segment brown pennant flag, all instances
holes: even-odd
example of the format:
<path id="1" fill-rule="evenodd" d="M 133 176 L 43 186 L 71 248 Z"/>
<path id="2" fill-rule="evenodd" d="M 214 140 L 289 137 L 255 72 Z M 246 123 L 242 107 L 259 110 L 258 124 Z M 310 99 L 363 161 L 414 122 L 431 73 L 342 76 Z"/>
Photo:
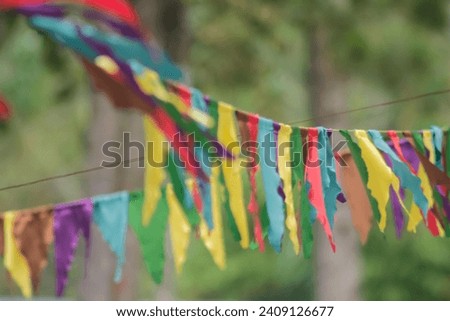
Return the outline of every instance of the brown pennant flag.
<path id="1" fill-rule="evenodd" d="M 118 108 L 127 108 L 134 107 L 139 109 L 145 113 L 149 113 L 149 107 L 147 103 L 128 86 L 122 86 L 119 79 L 114 79 L 106 72 L 94 64 L 82 58 L 82 61 L 92 81 L 97 89 L 98 90 L 105 93 L 110 99 L 114 106 Z"/>
<path id="2" fill-rule="evenodd" d="M 357 167 L 350 152 L 345 152 L 341 154 L 341 156 L 347 165 L 341 166 L 337 166 L 337 172 L 341 185 L 349 206 L 353 224 L 359 235 L 361 243 L 365 244 L 372 225 L 372 210 L 369 199 L 366 192 L 366 188 L 362 180 Z"/>
<path id="3" fill-rule="evenodd" d="M 19 249 L 27 261 L 30 268 L 33 290 L 36 292 L 39 286 L 41 273 L 48 263 L 48 247 L 53 241 L 53 208 L 49 206 L 27 210 L 23 210 L 17 213 L 14 224 L 14 234 L 17 245 Z"/>

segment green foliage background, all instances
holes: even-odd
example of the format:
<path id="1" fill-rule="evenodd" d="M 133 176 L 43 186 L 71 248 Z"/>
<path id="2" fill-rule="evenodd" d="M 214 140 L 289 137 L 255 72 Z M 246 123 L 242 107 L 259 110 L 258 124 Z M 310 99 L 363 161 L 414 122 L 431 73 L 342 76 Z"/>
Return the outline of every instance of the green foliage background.
<path id="1" fill-rule="evenodd" d="M 308 1 L 284 0 L 274 1 L 240 0 L 212 1 L 187 0 L 190 27 L 192 31 L 192 47 L 188 63 L 193 85 L 211 96 L 280 121 L 290 122 L 309 118 L 308 82 L 309 56 L 307 36 L 311 26 L 324 25 L 332 35 L 333 62 L 346 77 L 347 95 L 350 109 L 388 100 L 449 88 L 449 17 L 450 7 L 447 1 L 431 0 L 370 1 L 366 0 L 340 1 Z M 84 168 L 86 156 L 86 138 L 91 112 L 89 83 L 77 59 L 66 50 L 60 49 L 27 27 L 23 19 L 0 14 L 0 91 L 14 106 L 14 119 L 0 127 L 0 187 Z M 277 255 L 270 249 L 264 254 L 243 251 L 231 240 L 227 240 L 228 268 L 224 272 L 215 268 L 207 252 L 198 240 L 191 246 L 185 271 L 176 279 L 178 297 L 182 299 L 207 299 L 309 300 L 314 298 L 313 261 L 294 256 L 290 243 L 285 243 L 283 254 Z M 425 229 L 396 241 L 392 228 L 383 235 L 374 228 L 367 245 L 362 248 L 363 262 L 363 298 L 375 300 L 450 300 L 450 248 L 448 239 L 433 239 Z M 450 120 L 448 94 L 398 105 L 351 114 L 351 128 L 397 128 L 414 129 L 427 127 L 433 124 L 447 127 Z M 78 176 L 11 191 L 0 192 L 0 211 L 24 208 L 55 202 L 61 202 L 88 196 L 84 190 L 84 176 Z M 141 266 L 139 298 L 151 300 L 154 286 Z M 72 275 L 67 297 L 76 298 L 76 282 L 82 277 L 82 261 L 78 258 Z M 45 273 L 41 296 L 53 297 L 53 266 L 51 262 Z M 7 281 L 4 271 L 0 267 L 0 294 L 9 297 L 18 295 L 17 289 Z"/>

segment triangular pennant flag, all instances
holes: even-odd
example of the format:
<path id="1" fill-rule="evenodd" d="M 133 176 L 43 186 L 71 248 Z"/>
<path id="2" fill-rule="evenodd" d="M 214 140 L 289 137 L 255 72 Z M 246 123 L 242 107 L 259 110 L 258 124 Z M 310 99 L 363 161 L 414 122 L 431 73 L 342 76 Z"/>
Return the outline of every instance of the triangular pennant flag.
<path id="1" fill-rule="evenodd" d="M 381 219 L 381 215 L 378 208 L 378 203 L 376 199 L 372 195 L 368 187 L 368 170 L 366 165 L 362 157 L 362 153 L 361 149 L 353 140 L 349 132 L 345 130 L 341 130 L 340 132 L 346 140 L 353 159 L 360 175 L 363 184 L 372 209 L 372 214 L 375 218 L 378 223 Z"/>
<path id="2" fill-rule="evenodd" d="M 30 268 L 25 257 L 23 255 L 17 245 L 14 235 L 14 222 L 17 212 L 6 212 L 4 215 L 4 263 L 5 267 L 21 290 L 22 294 L 25 298 L 32 298 L 32 286 Z"/>
<path id="3" fill-rule="evenodd" d="M 345 166 L 338 166 L 338 174 L 341 185 L 350 209 L 350 213 L 352 217 L 352 222 L 357 232 L 358 232 L 361 243 L 364 244 L 367 242 L 369 232 L 370 232 L 372 224 L 372 209 L 366 189 L 367 188 L 360 174 L 355 160 L 350 152 L 345 152 L 340 155 L 345 163 Z"/>
<path id="4" fill-rule="evenodd" d="M 381 215 L 379 226 L 380 229 L 383 233 L 386 227 L 387 217 L 386 207 L 389 200 L 389 188 L 392 186 L 396 194 L 399 195 L 400 183 L 398 179 L 384 161 L 382 156 L 371 141 L 367 133 L 361 130 L 356 130 L 355 135 L 358 141 L 362 156 L 368 171 L 368 187 L 370 190 L 372 195 L 377 201 L 378 205 L 378 209 Z"/>
<path id="5" fill-rule="evenodd" d="M 257 159 L 258 147 L 257 149 L 258 126 L 259 120 L 257 116 L 236 111 L 236 115 L 241 136 L 242 152 L 245 156 L 250 157 L 249 162 L 247 166 L 250 185 L 250 199 L 247 208 L 252 217 L 254 226 L 254 237 L 260 251 L 264 253 L 265 248 L 259 207 L 257 193 L 257 187 L 256 176 L 260 168 Z"/>
<path id="6" fill-rule="evenodd" d="M 423 143 L 425 148 L 428 152 L 428 158 L 431 163 L 431 164 L 436 165 L 436 151 L 433 139 L 433 132 L 430 130 L 423 130 L 422 135 Z"/>
<path id="7" fill-rule="evenodd" d="M 331 144 L 329 140 L 327 128 L 319 127 L 319 158 L 321 161 L 322 186 L 325 200 L 325 205 L 328 219 L 331 229 L 333 229 L 334 223 L 334 217 L 336 213 L 337 209 L 336 204 L 337 197 L 341 194 L 342 191 L 336 177 L 336 169 L 334 157 Z"/>
<path id="8" fill-rule="evenodd" d="M 41 273 L 48 263 L 48 250 L 50 245 L 53 241 L 53 207 L 51 206 L 50 206 L 17 212 L 14 227 L 14 234 L 18 248 L 27 261 L 30 269 L 33 288 L 33 292 L 37 292 L 39 287 Z"/>
<path id="9" fill-rule="evenodd" d="M 301 240 L 304 256 L 306 258 L 310 258 L 312 253 L 313 238 L 312 225 L 313 221 L 310 219 L 316 217 L 315 210 L 311 205 L 308 196 L 310 190 L 310 186 L 305 180 L 305 162 L 304 162 L 307 150 L 303 148 L 306 137 L 303 137 L 302 131 L 298 128 L 294 128 L 291 137 L 293 144 L 291 152 L 291 158 L 293 162 L 293 182 L 295 182 L 294 187 L 300 188 L 300 195 L 299 199 L 300 201 L 299 216 L 300 214 L 299 222 L 301 234 Z"/>
<path id="10" fill-rule="evenodd" d="M 270 222 L 268 235 L 269 241 L 272 246 L 277 252 L 281 252 L 281 243 L 284 232 L 284 223 L 285 219 L 284 210 L 284 201 L 282 196 L 279 192 L 279 188 L 281 184 L 281 179 L 277 170 L 277 140 L 275 135 L 274 124 L 271 120 L 261 117 L 260 116 L 259 122 L 258 141 L 262 175 L 269 222 Z"/>
<path id="11" fill-rule="evenodd" d="M 393 215 L 394 221 L 394 225 L 396 233 L 398 239 L 400 239 L 404 226 L 404 221 L 403 208 L 401 204 L 404 203 L 405 197 L 405 192 L 404 188 L 400 188 L 399 195 L 396 194 L 391 186 L 389 193 L 390 193 L 390 199 L 391 211 Z M 383 153 L 383 157 L 387 165 L 392 169 L 394 169 L 395 163 L 393 163 L 388 153 Z M 406 211 L 409 217 L 411 212 Z M 403 162 L 403 167 L 407 166 Z M 394 174 L 398 175 L 394 171 Z M 410 173 L 409 167 L 408 172 Z M 397 156 L 399 155 L 394 155 Z"/>
<path id="12" fill-rule="evenodd" d="M 431 129 L 433 139 L 433 143 L 435 151 L 436 157 L 436 165 L 440 170 L 444 169 L 442 160 L 443 152 L 443 144 L 444 134 L 442 129 L 436 126 L 432 126 Z"/>
<path id="13" fill-rule="evenodd" d="M 398 239 L 400 239 L 404 226 L 404 220 L 403 209 L 400 203 L 404 201 L 404 190 L 400 188 L 400 195 L 401 199 L 399 199 L 399 197 L 395 192 L 391 186 L 390 191 L 390 196 L 391 210 L 393 214 L 394 219 L 394 223 L 396 234 Z M 410 215 L 409 211 L 407 215 Z"/>
<path id="14" fill-rule="evenodd" d="M 129 218 L 129 223 L 137 237 L 147 270 L 157 285 L 161 283 L 163 279 L 165 256 L 165 239 L 168 216 L 168 211 L 165 193 L 162 193 L 161 197 L 153 214 L 151 219 L 148 224 L 144 226 L 142 223 L 142 214 L 139 210 L 139 206 L 141 202 L 139 193 L 130 195 Z"/>
<path id="15" fill-rule="evenodd" d="M 331 228 L 326 211 L 325 200 L 323 193 L 321 167 L 319 155 L 319 132 L 317 128 L 310 128 L 308 131 L 308 151 L 305 175 L 306 175 L 306 179 L 310 185 L 310 188 L 308 196 L 311 204 L 315 209 L 317 218 L 321 224 L 327 236 L 333 251 L 335 252 L 336 248 Z"/>
<path id="16" fill-rule="evenodd" d="M 170 234 L 172 247 L 172 251 L 175 263 L 177 273 L 181 273 L 184 264 L 186 260 L 186 253 L 189 245 L 189 241 L 191 230 L 190 225 L 183 210 L 183 208 L 176 197 L 172 185 L 168 184 L 166 189 L 166 193 L 167 201 L 169 209 L 169 216 Z"/>
<path id="17" fill-rule="evenodd" d="M 0 95 L 0 123 L 4 121 L 6 121 L 10 119 L 12 114 L 11 108 L 8 102 Z"/>
<path id="18" fill-rule="evenodd" d="M 240 243 L 243 248 L 248 248 L 249 244 L 249 240 L 248 223 L 246 209 L 244 203 L 244 192 L 242 182 L 240 162 L 238 157 L 240 152 L 234 116 L 234 109 L 230 106 L 219 102 L 218 111 L 219 115 L 218 126 L 218 138 L 221 143 L 228 148 L 233 148 L 230 151 L 233 156 L 223 160 L 221 168 L 224 176 L 225 186 L 228 192 L 229 198 L 229 203 L 232 214 L 240 235 Z"/>
<path id="19" fill-rule="evenodd" d="M 150 222 L 151 218 L 157 207 L 161 196 L 161 187 L 166 177 L 164 166 L 166 152 L 164 149 L 164 144 L 165 140 L 164 135 L 155 123 L 148 117 L 144 117 L 144 127 L 146 135 L 145 174 L 145 181 L 144 190 L 145 194 L 142 218 L 142 224 L 146 225 Z"/>
<path id="20" fill-rule="evenodd" d="M 286 226 L 289 231 L 289 237 L 294 247 L 294 251 L 298 256 L 300 250 L 297 221 L 294 204 L 294 198 L 292 188 L 292 177 L 291 140 L 292 128 L 282 123 L 278 135 L 278 146 L 279 150 L 278 165 L 279 173 L 283 183 L 285 197 L 286 213 Z"/>
<path id="21" fill-rule="evenodd" d="M 98 227 L 104 239 L 117 257 L 116 269 L 114 276 L 114 281 L 117 283 L 121 281 L 122 277 L 122 270 L 125 260 L 126 237 L 128 225 L 128 215 L 129 197 L 128 192 L 113 193 L 115 194 L 97 196 L 92 198 L 94 207 L 93 220 Z"/>
<path id="22" fill-rule="evenodd" d="M 83 200 L 57 205 L 54 208 L 54 230 L 55 252 L 56 278 L 56 296 L 62 296 L 68 280 L 68 276 L 79 240 L 79 233 L 82 233 L 86 242 L 85 257 L 89 256 L 90 240 L 90 230 L 93 206 L 91 199 L 83 199 Z"/>
<path id="23" fill-rule="evenodd" d="M 226 265 L 225 246 L 224 241 L 221 208 L 220 193 L 220 187 L 218 177 L 220 174 L 220 168 L 214 167 L 212 170 L 212 174 L 210 178 L 211 186 L 211 195 L 212 211 L 214 223 L 214 227 L 211 231 L 203 219 L 200 225 L 200 236 L 211 255 L 215 263 L 220 269 L 224 269 Z"/>

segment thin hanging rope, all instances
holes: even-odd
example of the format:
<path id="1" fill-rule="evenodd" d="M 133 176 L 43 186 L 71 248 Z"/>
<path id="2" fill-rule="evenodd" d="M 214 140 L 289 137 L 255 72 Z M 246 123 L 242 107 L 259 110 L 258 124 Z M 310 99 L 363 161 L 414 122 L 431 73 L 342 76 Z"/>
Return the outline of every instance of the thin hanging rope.
<path id="1" fill-rule="evenodd" d="M 380 103 L 374 104 L 359 108 L 332 113 L 324 115 L 315 116 L 308 119 L 290 122 L 286 123 L 290 125 L 300 124 L 319 119 L 327 118 L 361 111 L 393 105 L 411 101 L 420 99 L 432 96 L 445 94 L 450 93 L 450 89 L 446 89 L 437 91 L 430 92 L 418 95 Z"/>
<path id="2" fill-rule="evenodd" d="M 0 188 L 0 192 L 34 185 L 58 179 L 84 174 L 105 169 L 112 169 L 113 167 L 99 166 L 87 169 L 59 175 L 53 176 L 32 181 L 20 184 L 8 186 L 6 187 Z M 120 165 L 127 165 L 141 161 L 145 159 L 144 157 L 138 157 L 140 158 L 135 158 L 123 161 L 115 165 L 119 166 Z"/>
<path id="3" fill-rule="evenodd" d="M 444 89 L 446 90 L 441 90 L 422 94 L 390 101 L 371 105 L 355 109 L 315 117 L 304 120 L 300 120 L 293 122 L 286 123 L 290 125 L 298 124 L 318 119 L 336 116 L 349 113 L 387 106 L 401 103 L 421 99 L 427 97 L 438 95 L 446 94 L 450 92 L 450 89 Z M 105 169 L 111 169 L 111 167 L 98 166 L 91 168 L 77 171 L 65 174 L 58 175 L 40 179 L 24 183 L 13 185 L 8 186 L 0 188 L 0 192 L 11 190 L 34 185 L 50 181 L 93 172 Z M 136 158 L 125 160 L 116 165 L 122 165 L 135 163 L 141 161 L 145 159 L 144 157 Z M 384 130 L 379 132 L 385 132 Z M 339 129 L 334 129 L 337 131 Z"/>

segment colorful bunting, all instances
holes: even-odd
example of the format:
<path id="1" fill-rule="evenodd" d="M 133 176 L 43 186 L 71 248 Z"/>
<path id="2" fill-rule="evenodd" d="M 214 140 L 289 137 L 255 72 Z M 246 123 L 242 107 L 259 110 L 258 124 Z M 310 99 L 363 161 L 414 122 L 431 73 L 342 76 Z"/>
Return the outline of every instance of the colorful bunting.
<path id="1" fill-rule="evenodd" d="M 388 214 L 392 213 L 396 233 L 399 238 L 405 226 L 405 213 L 408 218 L 407 230 L 414 232 L 423 219 L 432 236 L 441 237 L 448 235 L 449 203 L 442 189 L 450 178 L 418 150 L 427 151 L 422 135 L 401 140 L 397 133 L 389 132 L 385 138 L 377 131 L 354 131 L 355 142 L 348 131 L 341 131 L 348 144 L 348 150 L 335 157 L 332 152 L 328 129 L 322 128 L 292 128 L 283 124 L 278 125 L 264 118 L 259 118 L 257 155 L 261 160 L 262 176 L 268 211 L 263 210 L 254 217 L 256 248 L 264 249 L 263 228 L 266 214 L 268 218 L 268 231 L 269 241 L 276 252 L 280 251 L 285 223 L 296 254 L 302 247 L 305 258 L 311 256 L 313 238 L 312 227 L 316 219 L 320 222 L 334 251 L 333 223 L 337 199 L 346 201 L 350 207 L 353 223 L 362 243 L 366 243 L 371 226 L 372 215 L 376 217 L 381 231 L 385 230 Z M 232 163 L 241 160 L 239 151 L 229 150 L 234 158 L 225 158 L 221 167 L 213 166 L 209 178 L 212 220 L 215 227 L 209 227 L 204 216 L 200 217 L 194 199 L 204 202 L 203 195 L 195 191 L 197 180 L 185 175 L 177 184 L 184 189 L 183 194 L 193 197 L 190 204 L 178 196 L 173 185 L 160 181 L 161 194 L 150 218 L 146 209 L 144 192 L 121 192 L 63 204 L 22 211 L 8 212 L 0 215 L 0 252 L 4 257 L 4 264 L 26 298 L 38 290 L 40 274 L 47 264 L 48 248 L 53 239 L 55 244 L 56 295 L 63 295 L 80 233 L 86 238 L 86 258 L 89 252 L 91 223 L 95 223 L 117 257 L 117 265 L 114 280 L 120 282 L 121 268 L 125 261 L 125 238 L 128 224 L 132 227 L 138 239 L 147 269 L 157 284 L 162 281 L 164 271 L 166 228 L 169 222 L 171 246 L 177 272 L 180 273 L 186 260 L 191 233 L 197 232 L 219 268 L 224 269 L 226 264 L 222 211 L 224 190 L 229 194 L 229 200 L 236 202 L 230 209 L 239 235 L 245 235 L 249 246 L 248 226 L 242 177 Z M 230 146 L 238 140 L 232 106 L 218 104 L 217 113 L 220 140 Z M 413 199 L 409 208 L 405 206 L 406 193 L 410 193 Z M 193 214 L 199 217 L 200 225 L 192 224 Z M 444 156 L 446 149 L 432 146 Z M 260 227 L 256 229 L 256 217 L 260 220 Z M 342 188 L 345 197 L 339 197 Z M 227 173 L 224 164 L 231 168 Z M 391 213 L 386 207 L 391 203 Z M 151 185 L 146 190 L 152 192 Z"/>
<path id="2" fill-rule="evenodd" d="M 182 78 L 182 73 L 151 40 L 142 30 L 137 13 L 126 0 L 6 0 L 1 2 L 0 9 L 15 9 L 27 18 L 31 26 L 77 53 L 96 86 L 107 93 L 115 105 L 122 108 L 132 106 L 145 113 L 144 122 L 147 144 L 145 157 L 146 167 L 144 191 L 116 193 L 38 209 L 6 212 L 0 215 L 0 255 L 4 256 L 4 265 L 26 298 L 38 290 L 41 272 L 47 264 L 49 247 L 54 239 L 56 274 L 56 296 L 63 295 L 81 232 L 86 242 L 86 259 L 89 253 L 91 223 L 95 223 L 118 259 L 114 281 L 119 282 L 125 258 L 125 237 L 129 224 L 137 236 L 146 267 L 156 283 L 162 283 L 165 260 L 166 227 L 169 223 L 172 251 L 177 272 L 181 272 L 186 259 L 191 233 L 196 233 L 201 239 L 219 268 L 225 268 L 224 217 L 235 239 L 239 241 L 242 248 L 265 250 L 265 235 L 276 252 L 281 252 L 285 226 L 296 255 L 302 248 L 304 257 L 311 258 L 314 222 L 319 221 L 335 252 L 333 229 L 338 200 L 349 204 L 353 223 L 362 243 L 367 241 L 373 217 L 383 233 L 391 214 L 398 238 L 403 233 L 407 217 L 406 231 L 415 232 L 422 220 L 433 236 L 450 236 L 450 134 L 437 126 L 427 130 L 408 132 L 388 131 L 385 135 L 375 130 L 340 130 L 349 150 L 333 155 L 332 137 L 335 130 L 323 128 L 298 128 L 239 111 L 228 104 L 214 101 L 197 90 L 173 82 Z M 11 115 L 9 108 L 0 96 L 0 122 Z M 264 198 L 258 194 L 259 172 L 261 172 Z M 71 13 L 74 4 L 81 15 L 81 19 L 73 19 Z M 248 175 L 241 175 L 245 156 Z M 248 231 L 252 221 L 254 243 Z"/>

